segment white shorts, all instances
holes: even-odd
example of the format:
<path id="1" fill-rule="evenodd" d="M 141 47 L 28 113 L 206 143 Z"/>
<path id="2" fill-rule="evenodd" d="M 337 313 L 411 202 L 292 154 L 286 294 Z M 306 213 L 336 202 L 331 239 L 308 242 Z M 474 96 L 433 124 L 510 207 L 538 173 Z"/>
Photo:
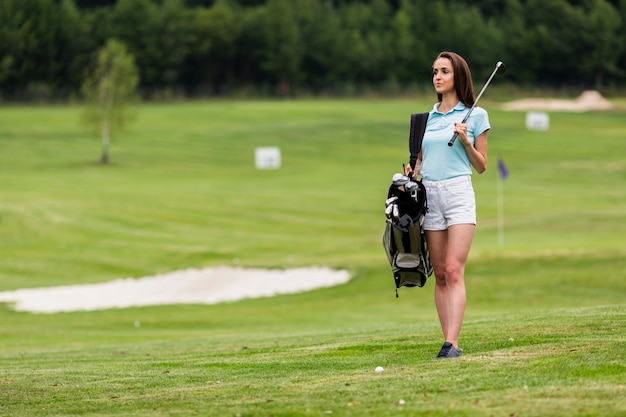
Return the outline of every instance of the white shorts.
<path id="1" fill-rule="evenodd" d="M 475 195 L 470 175 L 466 175 L 447 180 L 439 181 L 431 181 L 423 180 L 427 195 L 428 211 L 425 216 L 424 222 L 423 226 L 425 230 L 435 231 L 446 230 L 451 226 L 457 224 L 476 224 L 476 206 Z"/>

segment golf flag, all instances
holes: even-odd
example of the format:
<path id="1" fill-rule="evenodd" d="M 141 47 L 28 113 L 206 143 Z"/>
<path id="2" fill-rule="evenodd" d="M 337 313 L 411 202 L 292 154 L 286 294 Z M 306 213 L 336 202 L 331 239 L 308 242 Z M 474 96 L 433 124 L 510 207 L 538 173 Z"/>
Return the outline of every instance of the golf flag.
<path id="1" fill-rule="evenodd" d="M 498 169 L 500 178 L 504 180 L 505 179 L 509 176 L 508 171 L 506 166 L 502 158 L 499 158 L 498 161 Z"/>

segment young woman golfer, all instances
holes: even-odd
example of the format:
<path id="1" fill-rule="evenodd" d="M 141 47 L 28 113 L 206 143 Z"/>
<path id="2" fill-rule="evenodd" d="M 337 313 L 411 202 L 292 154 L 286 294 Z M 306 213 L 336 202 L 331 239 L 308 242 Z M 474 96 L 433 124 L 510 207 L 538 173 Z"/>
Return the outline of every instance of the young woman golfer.
<path id="1" fill-rule="evenodd" d="M 476 203 L 471 179 L 472 167 L 480 174 L 485 171 L 487 164 L 487 138 L 490 127 L 487 111 L 476 106 L 465 123 L 460 123 L 475 101 L 470 70 L 465 60 L 458 54 L 451 52 L 441 52 L 433 63 L 433 84 L 439 100 L 429 114 L 421 150 L 415 167 L 407 166 L 405 174 L 414 176 L 421 175 L 426 190 L 429 209 L 423 225 L 435 275 L 435 302 L 445 341 L 436 358 L 452 358 L 460 356 L 459 337 L 466 305 L 466 292 L 464 280 L 464 271 L 476 224 Z M 455 132 L 459 137 L 451 147 L 448 143 Z"/>

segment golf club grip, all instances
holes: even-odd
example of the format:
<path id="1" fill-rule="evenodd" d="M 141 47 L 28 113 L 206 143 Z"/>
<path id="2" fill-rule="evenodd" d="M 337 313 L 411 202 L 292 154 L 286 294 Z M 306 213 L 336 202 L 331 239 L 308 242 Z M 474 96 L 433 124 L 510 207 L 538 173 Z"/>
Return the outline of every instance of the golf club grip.
<path id="1" fill-rule="evenodd" d="M 455 132 L 453 136 L 448 143 L 449 148 L 450 147 L 453 146 L 454 143 L 458 137 L 458 132 Z"/>

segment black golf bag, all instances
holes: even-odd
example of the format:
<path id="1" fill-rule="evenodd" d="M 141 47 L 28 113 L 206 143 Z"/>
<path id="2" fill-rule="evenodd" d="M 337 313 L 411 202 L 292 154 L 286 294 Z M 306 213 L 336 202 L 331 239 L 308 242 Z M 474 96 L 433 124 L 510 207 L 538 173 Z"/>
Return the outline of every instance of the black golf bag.
<path id="1" fill-rule="evenodd" d="M 385 203 L 386 224 L 383 236 L 383 245 L 390 264 L 396 287 L 396 297 L 398 297 L 398 288 L 403 286 L 410 287 L 423 287 L 433 271 L 424 232 L 422 226 L 425 215 L 428 209 L 426 191 L 421 181 L 413 179 L 398 173 L 393 176 L 391 185 L 388 191 Z M 424 133 L 428 113 L 412 114 L 409 145 L 411 152 L 410 162 L 413 169 L 421 146 L 421 141 Z"/>
<path id="2" fill-rule="evenodd" d="M 396 296 L 398 296 L 397 289 L 402 286 L 411 287 L 420 287 L 424 286 L 428 278 L 433 272 L 423 228 L 422 229 L 423 220 L 427 210 L 426 192 L 422 183 L 414 180 L 404 185 L 398 185 L 392 184 L 389 189 L 386 204 L 386 212 L 387 219 L 383 237 L 383 245 L 391 266 L 396 288 Z M 415 190 L 410 192 L 406 191 L 406 185 L 416 184 Z"/>

